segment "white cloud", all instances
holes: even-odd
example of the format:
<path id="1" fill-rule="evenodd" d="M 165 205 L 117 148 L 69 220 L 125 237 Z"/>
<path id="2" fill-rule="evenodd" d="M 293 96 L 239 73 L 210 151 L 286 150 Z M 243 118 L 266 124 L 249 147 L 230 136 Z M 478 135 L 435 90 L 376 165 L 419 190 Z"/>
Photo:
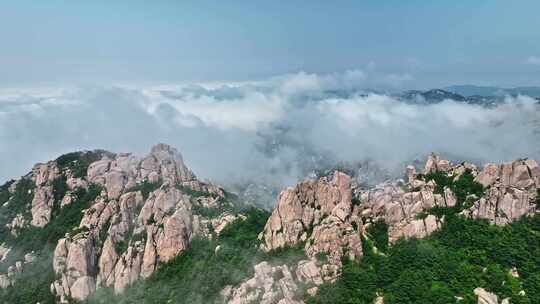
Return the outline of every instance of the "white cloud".
<path id="1" fill-rule="evenodd" d="M 304 72 L 300 72 L 300 73 L 289 75 L 284 78 L 281 87 L 281 91 L 285 94 L 289 95 L 299 93 L 309 92 L 314 91 L 318 91 L 322 88 L 321 81 L 320 77 L 315 74 L 309 74 Z"/>
<path id="2" fill-rule="evenodd" d="M 266 81 L 207 85 L 201 84 L 142 87 L 98 87 L 67 90 L 0 92 L 0 180 L 23 175 L 34 163 L 52 159 L 63 153 L 80 149 L 102 148 L 117 152 L 126 151 L 145 153 L 155 142 L 166 142 L 176 146 L 184 155 L 187 162 L 200 176 L 211 178 L 225 184 L 251 179 L 279 183 L 291 183 L 319 162 L 374 160 L 390 171 L 401 173 L 403 164 L 435 150 L 452 158 L 476 161 L 502 161 L 522 157 L 540 158 L 539 135 L 539 106 L 533 99 L 526 97 L 509 98 L 499 106 L 489 108 L 450 101 L 429 105 L 414 105 L 401 102 L 389 96 L 372 94 L 365 96 L 346 92 L 362 83 L 373 83 L 371 76 L 362 71 L 353 71 L 326 75 L 302 73 L 277 77 Z M 325 90 L 336 90 L 344 94 L 325 93 Z"/>

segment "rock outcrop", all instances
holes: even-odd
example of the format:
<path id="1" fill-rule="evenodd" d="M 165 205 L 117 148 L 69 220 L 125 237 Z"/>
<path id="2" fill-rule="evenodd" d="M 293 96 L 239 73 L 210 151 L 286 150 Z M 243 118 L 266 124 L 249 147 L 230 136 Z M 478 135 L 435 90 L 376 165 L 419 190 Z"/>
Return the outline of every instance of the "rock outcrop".
<path id="1" fill-rule="evenodd" d="M 361 203 L 358 208 L 362 217 L 366 222 L 371 223 L 382 219 L 388 226 L 389 241 L 392 243 L 401 238 L 423 237 L 431 233 L 440 227 L 442 219 L 438 219 L 433 215 L 422 216 L 425 211 L 435 206 L 446 207 L 453 207 L 456 203 L 456 198 L 450 189 L 445 189 L 444 194 L 438 194 L 434 193 L 435 184 L 431 182 L 426 183 L 418 180 L 413 180 L 412 184 L 422 184 L 418 190 L 406 191 L 406 187 L 397 183 L 387 183 L 361 193 L 360 198 Z"/>
<path id="2" fill-rule="evenodd" d="M 315 180 L 310 180 L 299 183 L 296 187 L 286 189 L 279 195 L 278 202 L 260 238 L 264 242 L 263 249 L 272 250 L 305 242 L 305 250 L 310 259 L 318 253 L 327 253 L 329 260 L 327 279 L 331 279 L 341 264 L 341 259 L 345 254 L 352 259 L 362 256 L 361 236 L 365 234 L 365 229 L 371 222 L 381 219 L 388 224 L 391 243 L 401 237 L 424 237 L 440 227 L 440 221 L 433 214 L 422 218 L 417 217 L 424 211 L 435 206 L 450 207 L 456 205 L 456 198 L 450 189 L 445 189 L 444 194 L 434 194 L 434 182 L 425 183 L 411 178 L 411 183 L 421 183 L 421 189 L 417 191 L 406 191 L 403 186 L 396 183 L 386 183 L 369 190 L 360 190 L 350 177 L 336 170 L 332 175 Z"/>
<path id="3" fill-rule="evenodd" d="M 371 189 L 362 189 L 347 175 L 337 171 L 330 175 L 314 180 L 307 180 L 281 192 L 276 205 L 263 231 L 258 237 L 263 241 L 262 249 L 269 251 L 302 243 L 306 253 L 312 260 L 319 252 L 328 255 L 328 262 L 316 267 L 322 281 L 333 281 L 339 274 L 343 255 L 353 259 L 362 256 L 361 237 L 370 238 L 369 227 L 377 221 L 382 221 L 387 225 L 389 242 L 392 243 L 401 238 L 422 238 L 439 229 L 444 221 L 444 216 L 439 218 L 429 212 L 435 207 L 456 207 L 459 201 L 450 187 L 438 188 L 435 181 L 426 179 L 427 174 L 441 173 L 456 182 L 464 173 L 472 175 L 475 181 L 485 186 L 485 195 L 481 197 L 469 197 L 473 204 L 462 211 L 463 215 L 487 219 L 496 224 L 506 224 L 523 216 L 536 213 L 536 207 L 533 201 L 536 197 L 536 190 L 539 186 L 540 171 L 536 162 L 532 160 L 520 160 L 498 166 L 489 164 L 480 172 L 474 164 L 464 163 L 455 165 L 433 153 L 428 159 L 420 175 L 413 166 L 407 167 L 407 183 L 400 181 L 383 183 Z M 240 292 L 244 296 L 248 295 Z"/>
<path id="4" fill-rule="evenodd" d="M 200 181 L 184 164 L 181 156 L 174 148 L 161 144 L 152 148 L 150 155 L 140 158 L 130 154 L 119 154 L 112 157 L 107 156 L 89 165 L 85 182 L 101 185 L 104 189 L 85 212 L 78 228 L 59 241 L 54 253 L 54 270 L 59 278 L 51 285 L 51 289 L 64 303 L 70 297 L 81 301 L 100 287 L 111 287 L 118 293 L 140 278 L 147 278 L 160 263 L 169 260 L 187 248 L 191 240 L 196 234 L 208 234 L 208 224 L 213 225 L 218 232 L 229 222 L 235 219 L 233 215 L 227 214 L 211 219 L 198 215 L 193 209 L 193 205 L 217 205 L 220 198 L 224 196 L 223 189 Z M 188 193 L 196 192 L 200 197 L 196 199 Z"/>
<path id="5" fill-rule="evenodd" d="M 271 304 L 275 303 L 284 304 L 299 304 L 303 302 L 294 299 L 298 296 L 296 293 L 299 289 L 294 279 L 291 271 L 287 265 L 279 266 L 271 266 L 268 262 L 263 262 L 254 266 L 255 273 L 253 277 L 234 289 L 230 287 L 227 288 L 221 293 L 227 304 L 245 304 L 252 303 Z"/>
<path id="6" fill-rule="evenodd" d="M 299 183 L 296 187 L 287 189 L 281 192 L 278 198 L 278 202 L 259 238 L 264 241 L 262 248 L 266 250 L 273 250 L 287 246 L 291 246 L 301 242 L 305 242 L 305 250 L 308 257 L 313 258 L 319 253 L 328 254 L 328 263 L 324 268 L 324 275 L 329 279 L 335 278 L 337 268 L 341 265 L 341 258 L 345 255 L 353 259 L 362 255 L 361 237 L 362 223 L 352 203 L 352 181 L 350 177 L 336 170 L 331 176 L 323 177 L 317 180 L 310 180 Z"/>
<path id="7" fill-rule="evenodd" d="M 508 299 L 504 299 L 499 303 L 497 295 L 489 292 L 484 289 L 479 287 L 479 288 L 474 289 L 474 294 L 477 296 L 478 300 L 477 304 L 510 304 L 510 300 Z"/>
<path id="8" fill-rule="evenodd" d="M 536 189 L 540 188 L 540 170 L 536 161 L 529 159 L 525 159 L 499 165 L 491 164 L 486 164 L 476 177 L 476 181 L 486 187 L 486 195 L 475 202 L 471 208 L 463 211 L 464 215 L 474 218 L 481 218 L 488 219 L 492 224 L 503 225 L 511 222 L 525 215 L 534 213 L 536 210 L 536 205 L 530 202 L 535 199 L 537 194 Z"/>
<path id="9" fill-rule="evenodd" d="M 100 288 L 108 287 L 119 293 L 139 279 L 148 278 L 161 263 L 168 261 L 187 249 L 195 236 L 212 237 L 222 231 L 227 225 L 243 215 L 224 207 L 227 202 L 225 192 L 218 186 L 200 181 L 184 163 L 181 154 L 170 146 L 160 144 L 153 147 L 149 155 L 141 157 L 126 153 L 97 153 L 83 166 L 78 160 L 37 164 L 27 176 L 3 188 L 3 208 L 11 208 L 12 196 L 21 182 L 31 183 L 18 195 L 25 198 L 5 222 L 6 231 L 16 237 L 18 230 L 28 227 L 39 229 L 47 227 L 63 209 L 78 201 L 78 190 L 97 190 L 82 211 L 80 223 L 57 242 L 52 261 L 56 279 L 50 285 L 52 292 L 64 303 L 70 299 L 83 300 Z M 261 250 L 270 251 L 300 245 L 308 257 L 294 264 L 273 264 L 264 261 L 254 266 L 254 275 L 236 286 L 229 286 L 222 291 L 224 302 L 233 304 L 262 303 L 301 304 L 304 293 L 314 295 L 321 284 L 333 281 L 339 276 L 343 258 L 356 259 L 363 255 L 362 239 L 373 239 L 372 228 L 383 222 L 388 231 L 388 243 L 393 243 L 402 238 L 422 238 L 439 229 L 446 218 L 433 210 L 449 207 L 465 216 L 486 219 L 495 225 L 503 225 L 537 212 L 536 200 L 540 186 L 540 168 L 534 160 L 523 159 L 499 165 L 486 164 L 481 171 L 471 163 L 454 164 L 432 153 L 421 171 L 411 165 L 406 168 L 407 181 L 389 181 L 371 188 L 363 188 L 352 178 L 339 170 L 322 177 L 305 180 L 279 193 L 277 203 L 259 237 Z M 31 254 L 21 257 L 0 274 L 0 288 L 9 287 L 28 264 L 34 262 Z M 462 175 L 483 186 L 482 195 L 464 195 L 453 187 Z M 497 296 L 477 287 L 478 303 L 498 304 Z M 1 244 L 0 261 L 8 260 L 12 245 Z M 437 174 L 442 174 L 445 185 L 437 185 Z M 384 301 L 380 294 L 377 301 Z"/>
<path id="10" fill-rule="evenodd" d="M 144 181 L 151 183 L 161 182 L 173 185 L 180 184 L 191 188 L 197 191 L 206 191 L 223 195 L 223 191 L 218 187 L 212 185 L 201 183 L 190 169 L 185 166 L 182 156 L 176 149 L 164 144 L 158 144 L 152 148 L 151 152 L 148 156 L 141 158 L 128 153 L 121 153 L 117 155 L 112 159 L 106 157 L 98 161 L 91 164 L 88 168 L 87 177 L 88 181 L 102 185 L 106 188 L 108 199 L 118 199 L 122 193 Z"/>
<path id="11" fill-rule="evenodd" d="M 274 266 L 267 262 L 262 262 L 254 266 L 254 276 L 236 287 L 228 286 L 221 292 L 225 303 L 230 304 L 246 304 L 253 303 L 270 304 L 274 303 L 287 304 L 301 304 L 304 292 L 311 294 L 315 294 L 318 286 L 323 283 L 322 275 L 315 260 L 303 260 L 292 266 L 284 265 Z"/>
<path id="12" fill-rule="evenodd" d="M 31 204 L 31 212 L 32 216 L 31 225 L 38 227 L 44 227 L 50 220 L 54 202 L 52 182 L 59 176 L 59 169 L 54 161 L 52 161 L 45 164 L 39 164 L 35 165 L 32 171 L 32 179 L 36 187 L 34 191 L 34 196 Z"/>

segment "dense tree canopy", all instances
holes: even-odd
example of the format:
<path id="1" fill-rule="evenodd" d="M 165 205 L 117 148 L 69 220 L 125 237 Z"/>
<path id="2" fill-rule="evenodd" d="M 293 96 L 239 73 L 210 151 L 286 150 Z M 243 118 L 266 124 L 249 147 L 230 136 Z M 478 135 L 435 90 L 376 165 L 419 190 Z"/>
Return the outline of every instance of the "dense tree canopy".
<path id="1" fill-rule="evenodd" d="M 337 303 L 373 303 L 376 293 L 383 295 L 385 303 L 456 303 L 455 297 L 463 297 L 462 303 L 477 303 L 473 291 L 478 286 L 497 294 L 502 298 L 511 297 L 511 303 L 540 303 L 539 291 L 540 255 L 540 216 L 536 215 L 503 227 L 490 225 L 487 221 L 467 219 L 459 216 L 448 217 L 441 230 L 424 239 L 401 240 L 389 248 L 386 255 L 377 254 L 373 251 L 369 242 L 364 242 L 365 256 L 357 261 L 344 261 L 343 273 L 336 283 L 322 286 L 317 296 L 308 300 L 308 304 Z M 519 278 L 512 277 L 508 272 L 514 267 L 518 268 Z M 520 295 L 521 290 L 525 290 L 525 295 Z"/>

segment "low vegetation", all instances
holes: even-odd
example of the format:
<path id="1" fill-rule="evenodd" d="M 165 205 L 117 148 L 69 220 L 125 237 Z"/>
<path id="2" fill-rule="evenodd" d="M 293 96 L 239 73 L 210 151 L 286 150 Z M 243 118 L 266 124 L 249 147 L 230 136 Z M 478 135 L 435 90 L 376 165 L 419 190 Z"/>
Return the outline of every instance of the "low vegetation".
<path id="1" fill-rule="evenodd" d="M 456 303 L 456 297 L 460 297 L 463 304 L 477 304 L 473 291 L 477 286 L 498 294 L 500 299 L 511 297 L 511 303 L 518 304 L 540 303 L 540 215 L 524 218 L 512 224 L 503 227 L 491 225 L 486 220 L 474 220 L 448 213 L 441 230 L 424 239 L 400 240 L 394 245 L 388 248 L 385 255 L 376 254 L 372 247 L 372 243 L 380 245 L 384 229 L 372 227 L 373 240 L 363 240 L 364 250 L 364 257 L 356 261 L 345 260 L 341 277 L 333 284 L 326 284 L 321 287 L 317 296 L 307 299 L 307 304 L 340 303 L 373 303 L 377 294 L 384 295 L 384 303 L 426 303 Z M 509 272 L 514 267 L 518 268 L 519 278 L 514 278 Z"/>
<path id="2" fill-rule="evenodd" d="M 7 202 L 10 197 L 10 194 L 9 189 L 12 184 L 15 181 L 11 180 L 0 186 L 0 205 L 2 205 L 6 202 Z"/>
<path id="3" fill-rule="evenodd" d="M 434 193 L 444 195 L 444 189 L 447 188 L 453 192 L 456 198 L 456 205 L 452 207 L 446 207 L 436 206 L 427 211 L 427 213 L 432 214 L 440 218 L 446 215 L 453 215 L 458 213 L 465 209 L 470 208 L 474 200 L 483 196 L 485 192 L 484 186 L 474 181 L 474 177 L 469 169 L 467 170 L 457 178 L 451 176 L 444 172 L 438 171 L 427 174 L 424 178 L 427 182 L 433 180 L 436 184 L 434 191 Z"/>
<path id="4" fill-rule="evenodd" d="M 369 239 L 373 242 L 373 244 L 379 251 L 384 252 L 388 252 L 388 226 L 383 219 L 379 219 L 370 225 L 366 230 L 370 237 Z"/>
<path id="5" fill-rule="evenodd" d="M 257 236 L 264 226 L 269 216 L 268 212 L 257 209 L 250 209 L 245 211 L 246 219 L 238 219 L 226 227 L 219 236 L 212 239 L 196 238 L 191 243 L 190 248 L 170 261 L 161 265 L 147 280 L 141 280 L 132 285 L 120 296 L 115 296 L 109 288 L 102 288 L 86 302 L 88 303 L 212 303 L 219 298 L 221 290 L 227 285 L 236 285 L 253 274 L 253 265 L 261 261 L 269 261 L 274 263 L 293 262 L 305 256 L 302 249 L 298 247 L 285 249 L 275 252 L 265 253 L 258 249 L 259 243 Z"/>
<path id="6" fill-rule="evenodd" d="M 146 200 L 152 192 L 160 188 L 163 182 L 161 180 L 156 182 L 150 182 L 146 180 L 144 180 L 144 181 L 138 184 L 137 185 L 126 190 L 126 192 L 132 192 L 141 191 L 144 200 Z"/>
<path id="7" fill-rule="evenodd" d="M 190 187 L 179 184 L 176 184 L 176 188 L 185 194 L 186 194 L 194 198 L 211 196 L 212 197 L 217 197 L 217 195 L 209 192 L 204 191 L 200 191 L 194 190 L 191 188 Z"/>
<path id="8" fill-rule="evenodd" d="M 87 176 L 87 170 L 90 164 L 101 159 L 105 155 L 111 155 L 111 153 L 103 150 L 97 150 L 93 151 L 85 151 L 68 153 L 61 156 L 56 159 L 56 163 L 60 170 L 70 169 L 73 177 L 79 178 Z"/>
<path id="9" fill-rule="evenodd" d="M 434 193 L 443 194 L 445 188 L 449 188 L 456 196 L 456 207 L 436 207 L 419 216 L 425 216 L 429 213 L 445 219 L 441 230 L 424 239 L 401 240 L 389 248 L 383 247 L 387 239 L 384 223 L 375 223 L 367 230 L 371 239 L 363 240 L 364 257 L 356 261 L 344 260 L 341 277 L 333 284 L 326 284 L 321 287 L 317 296 L 307 299 L 307 304 L 340 303 L 372 303 L 377 295 L 383 295 L 385 304 L 402 303 L 456 303 L 456 297 L 461 299 L 458 303 L 467 304 L 475 304 L 477 300 L 472 291 L 477 287 L 482 287 L 489 291 L 497 293 L 501 299 L 510 297 L 513 304 L 540 303 L 540 215 L 524 219 L 503 227 L 490 225 L 487 221 L 467 219 L 459 215 L 462 210 L 469 207 L 473 199 L 484 195 L 483 185 L 477 184 L 469 170 L 456 179 L 443 172 L 430 173 L 422 177 L 426 181 L 432 180 L 437 183 Z M 520 277 L 515 279 L 509 272 L 514 266 L 518 269 Z M 373 250 L 373 246 L 386 253 L 382 255 Z"/>
<path id="10" fill-rule="evenodd" d="M 32 267 L 23 271 L 16 280 L 14 286 L 0 290 L 0 299 L 6 303 L 55 303 L 55 299 L 50 291 L 50 284 L 56 278 L 52 266 L 52 253 L 59 239 L 79 225 L 83 215 L 82 211 L 90 206 L 101 191 L 101 187 L 92 183 L 88 189 L 79 188 L 74 191 L 72 203 L 56 210 L 53 214 L 53 219 L 46 225 L 42 228 L 32 227 L 27 227 L 18 231 L 17 237 L 9 233 L 3 234 L 4 240 L 8 246 L 15 248 L 10 253 L 7 260 L 0 264 L 0 272 L 5 272 L 5 267 L 12 264 L 16 260 L 21 260 L 24 253 L 33 252 L 37 259 L 32 263 Z M 18 184 L 17 187 L 21 187 L 28 188 L 24 184 Z"/>
<path id="11" fill-rule="evenodd" d="M 30 207 L 33 196 L 34 183 L 30 179 L 22 178 L 17 183 L 13 194 L 9 194 L 9 186 L 14 182 L 8 182 L 0 188 L 0 196 L 2 205 L 0 205 L 0 243 L 8 241 L 11 236 L 9 229 L 5 225 L 12 222 L 12 220 L 19 214 L 29 220 L 31 216 L 30 211 Z M 4 205 L 7 201 L 7 205 Z"/>

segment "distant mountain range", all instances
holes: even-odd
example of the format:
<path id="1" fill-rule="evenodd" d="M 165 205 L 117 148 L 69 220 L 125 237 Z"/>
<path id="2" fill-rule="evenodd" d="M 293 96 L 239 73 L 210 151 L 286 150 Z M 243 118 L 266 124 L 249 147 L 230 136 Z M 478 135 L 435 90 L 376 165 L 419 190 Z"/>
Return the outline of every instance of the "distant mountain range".
<path id="1" fill-rule="evenodd" d="M 526 87 L 504 88 L 492 86 L 486 86 L 464 85 L 456 85 L 442 88 L 447 91 L 465 96 L 501 96 L 510 95 L 514 96 L 519 95 L 526 95 L 536 97 L 540 97 L 540 87 L 536 87 L 532 86 Z"/>
<path id="2" fill-rule="evenodd" d="M 540 101 L 540 87 L 501 88 L 495 87 L 483 87 L 467 85 L 461 86 L 453 86 L 442 89 L 433 89 L 425 91 L 415 90 L 411 90 L 396 94 L 393 96 L 405 102 L 417 104 L 431 104 L 441 102 L 445 100 L 453 100 L 459 102 L 488 106 L 492 106 L 503 102 L 506 96 L 512 96 L 525 95 L 533 97 Z"/>
<path id="3" fill-rule="evenodd" d="M 429 104 L 438 103 L 447 100 L 453 100 L 459 102 L 489 106 L 496 105 L 503 102 L 507 96 L 513 96 L 524 95 L 532 97 L 536 99 L 540 102 L 540 87 L 527 87 L 505 88 L 490 86 L 458 85 L 426 90 L 411 90 L 395 93 L 385 91 L 369 89 L 357 90 L 328 90 L 320 95 L 312 96 L 301 96 L 307 98 L 314 100 L 329 98 L 350 98 L 354 96 L 366 97 L 370 94 L 378 94 L 389 95 L 404 102 L 415 104 Z"/>

